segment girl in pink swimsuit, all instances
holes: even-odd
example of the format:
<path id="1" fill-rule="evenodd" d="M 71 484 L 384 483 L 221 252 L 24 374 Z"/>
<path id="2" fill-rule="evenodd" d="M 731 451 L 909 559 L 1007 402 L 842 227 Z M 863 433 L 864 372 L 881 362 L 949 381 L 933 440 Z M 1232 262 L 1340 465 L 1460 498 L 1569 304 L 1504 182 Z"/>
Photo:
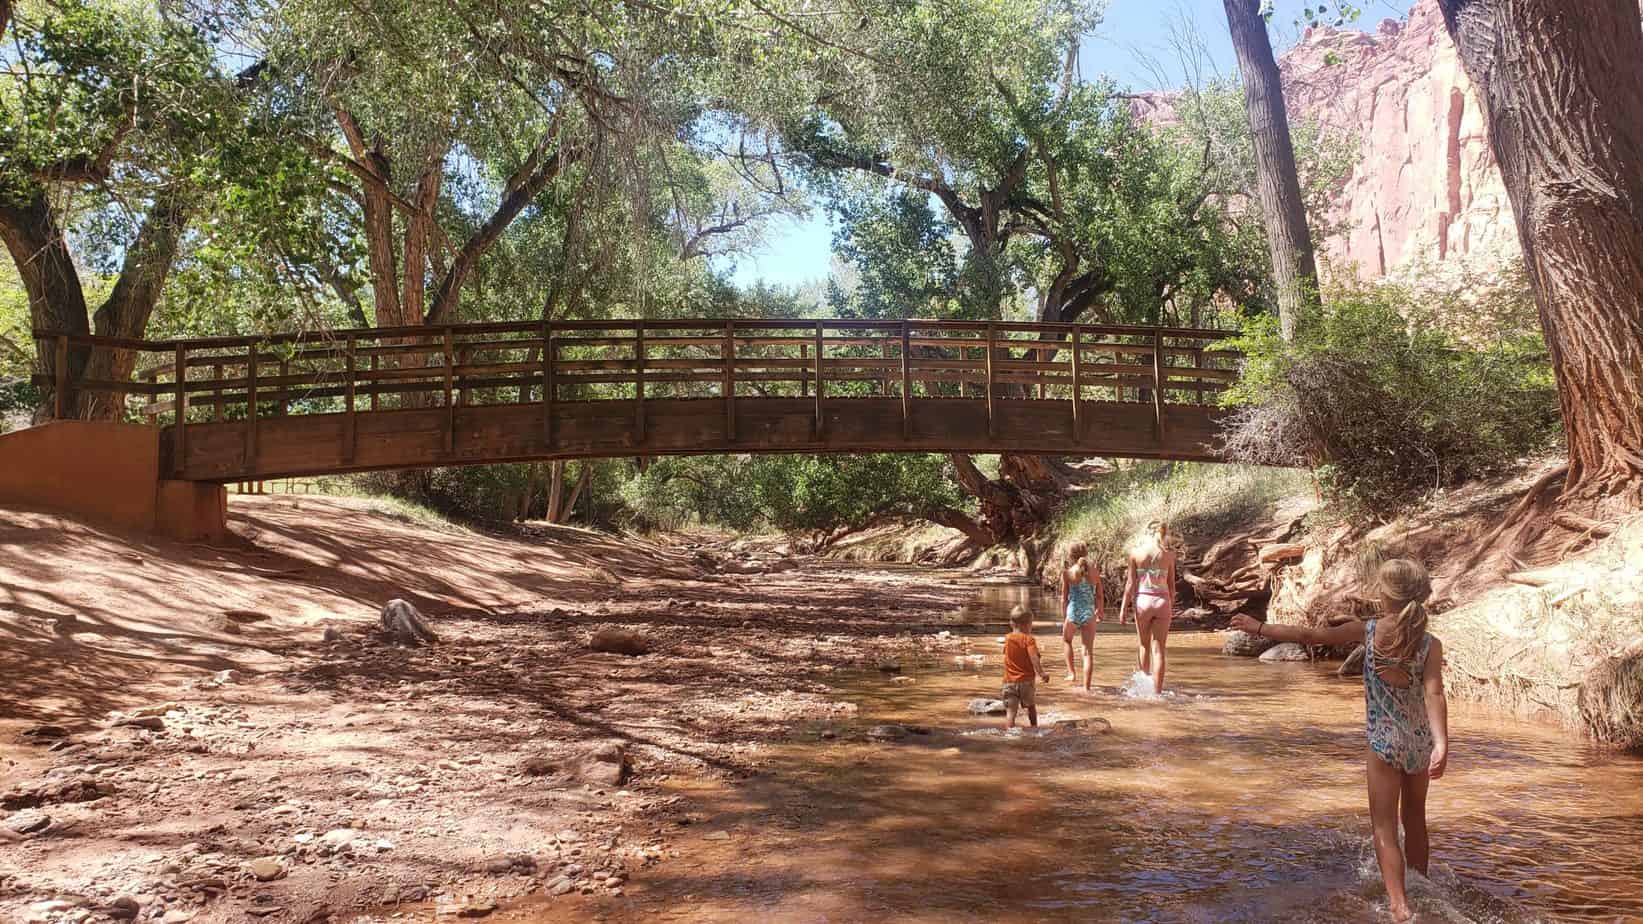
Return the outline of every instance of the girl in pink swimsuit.
<path id="1" fill-rule="evenodd" d="M 1135 608 L 1138 643 L 1138 668 L 1141 673 L 1150 675 L 1154 694 L 1163 693 L 1166 662 L 1166 644 L 1174 607 L 1175 553 L 1168 546 L 1168 527 L 1163 521 L 1151 521 L 1128 556 L 1126 584 L 1120 614 L 1121 624 L 1133 597 Z"/>

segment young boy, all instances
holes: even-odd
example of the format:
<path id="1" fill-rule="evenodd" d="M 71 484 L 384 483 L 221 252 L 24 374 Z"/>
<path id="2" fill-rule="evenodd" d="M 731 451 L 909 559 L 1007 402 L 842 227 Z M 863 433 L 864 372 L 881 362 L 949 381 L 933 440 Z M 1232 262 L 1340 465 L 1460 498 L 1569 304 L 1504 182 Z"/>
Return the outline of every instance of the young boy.
<path id="1" fill-rule="evenodd" d="M 1050 678 L 1042 667 L 1039 650 L 1031 633 L 1033 622 L 1032 614 L 1024 606 L 1018 605 L 1010 612 L 1010 621 L 1013 631 L 1005 637 L 1003 698 L 1007 712 L 1006 731 L 1014 728 L 1019 706 L 1026 706 L 1029 726 L 1037 727 L 1037 718 L 1034 675 L 1047 684 Z"/>

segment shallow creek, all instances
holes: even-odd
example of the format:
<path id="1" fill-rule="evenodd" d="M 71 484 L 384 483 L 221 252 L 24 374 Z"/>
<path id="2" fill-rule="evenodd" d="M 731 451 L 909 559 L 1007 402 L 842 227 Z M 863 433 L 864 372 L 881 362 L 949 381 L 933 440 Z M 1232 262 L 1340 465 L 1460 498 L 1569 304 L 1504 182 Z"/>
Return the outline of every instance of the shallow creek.
<path id="1" fill-rule="evenodd" d="M 705 819 L 679 840 L 680 856 L 636 876 L 626 896 L 513 908 L 510 918 L 527 920 L 814 921 L 1090 920 L 1151 922 L 1385 921 L 1385 900 L 1369 844 L 1364 788 L 1361 686 L 1334 678 L 1332 665 L 1269 664 L 1220 656 L 1218 634 L 1179 633 L 1171 638 L 1168 692 L 1163 698 L 1126 695 L 1135 658 L 1131 628 L 1104 623 L 1098 636 L 1094 696 L 1071 689 L 1055 624 L 1040 621 L 1036 631 L 1053 682 L 1039 690 L 1040 724 L 1100 716 L 1113 726 L 1004 736 L 1001 719 L 967 714 L 969 699 L 998 696 L 1003 613 L 1029 598 L 1044 616 L 1055 606 L 1025 586 L 990 587 L 952 620 L 976 657 L 906 664 L 906 683 L 880 673 L 838 677 L 838 695 L 860 707 L 855 721 L 801 729 L 777 753 L 771 772 L 753 780 L 689 791 Z M 1450 773 L 1431 790 L 1435 881 L 1413 883 L 1414 898 L 1424 921 L 1643 920 L 1643 759 L 1604 753 L 1556 729 L 1453 703 Z M 916 727 L 900 741 L 868 741 L 862 732 L 881 723 Z"/>

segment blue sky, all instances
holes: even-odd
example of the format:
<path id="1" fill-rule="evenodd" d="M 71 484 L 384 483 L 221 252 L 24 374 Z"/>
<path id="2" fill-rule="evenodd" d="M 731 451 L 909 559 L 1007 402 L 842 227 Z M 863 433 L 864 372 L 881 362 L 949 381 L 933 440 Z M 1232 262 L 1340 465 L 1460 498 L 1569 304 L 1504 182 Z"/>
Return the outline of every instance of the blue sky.
<path id="1" fill-rule="evenodd" d="M 1222 73 L 1232 73 L 1235 61 L 1226 29 L 1223 0 L 1111 0 L 1102 26 L 1085 40 L 1081 49 L 1081 71 L 1086 80 L 1105 73 L 1134 89 L 1162 89 L 1180 85 L 1180 68 L 1169 40 L 1171 23 L 1193 22 L 1203 43 L 1206 67 Z M 790 287 L 828 275 L 832 228 L 823 210 L 815 209 L 808 221 L 782 221 L 771 228 L 765 249 L 738 260 L 732 279 L 744 286 L 760 279 Z M 1280 49 L 1294 43 L 1299 33 L 1294 23 L 1303 4 L 1295 0 L 1277 0 L 1271 26 L 1275 46 Z M 1408 7 L 1391 0 L 1360 0 L 1362 12 L 1358 28 L 1367 28 L 1385 17 L 1402 18 Z M 1151 61 L 1162 64 L 1169 72 L 1162 81 Z"/>

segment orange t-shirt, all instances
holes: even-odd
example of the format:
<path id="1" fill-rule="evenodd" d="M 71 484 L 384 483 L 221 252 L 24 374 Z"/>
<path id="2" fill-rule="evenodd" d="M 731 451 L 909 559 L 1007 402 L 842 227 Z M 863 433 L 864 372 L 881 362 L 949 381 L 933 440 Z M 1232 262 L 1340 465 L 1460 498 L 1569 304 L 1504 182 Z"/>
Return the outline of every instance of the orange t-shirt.
<path id="1" fill-rule="evenodd" d="M 1018 631 L 1012 631 L 1006 636 L 1004 658 L 1004 683 L 1012 683 L 1026 681 L 1032 679 L 1035 673 L 1031 655 L 1038 651 L 1035 639 L 1031 635 Z"/>

